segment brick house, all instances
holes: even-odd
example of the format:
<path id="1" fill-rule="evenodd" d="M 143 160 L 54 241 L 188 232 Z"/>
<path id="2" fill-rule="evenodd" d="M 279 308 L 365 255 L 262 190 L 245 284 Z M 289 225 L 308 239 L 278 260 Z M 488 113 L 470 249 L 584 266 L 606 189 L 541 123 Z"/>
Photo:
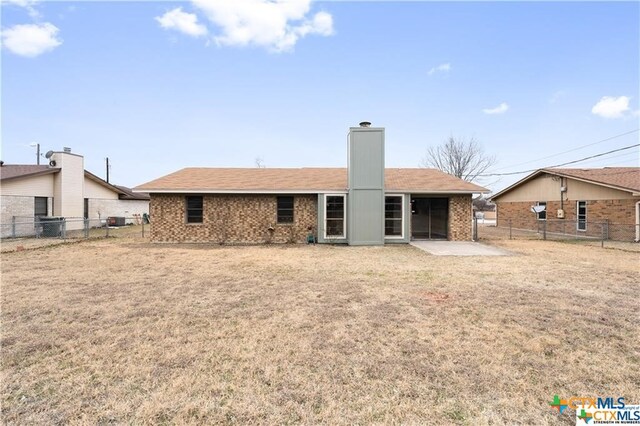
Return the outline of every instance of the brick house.
<path id="1" fill-rule="evenodd" d="M 619 240 L 640 240 L 640 167 L 606 167 L 602 168 L 579 169 L 565 168 L 542 169 L 535 172 L 492 196 L 491 200 L 497 204 L 497 226 L 506 226 L 510 223 L 514 228 L 529 229 L 539 226 L 540 221 L 547 221 L 552 224 L 554 230 L 572 231 L 579 235 L 600 237 L 604 225 L 608 238 Z M 532 206 L 539 206 L 540 213 L 532 212 Z"/>
<path id="2" fill-rule="evenodd" d="M 6 225 L 16 221 L 33 221 L 36 217 L 49 216 L 64 217 L 68 219 L 86 219 L 95 220 L 105 219 L 109 216 L 119 216 L 130 217 L 136 214 L 147 213 L 149 208 L 149 195 L 142 193 L 134 193 L 128 188 L 111 184 L 84 169 L 84 157 L 66 150 L 59 152 L 50 152 L 48 165 L 34 165 L 2 164 L 0 168 L 0 223 Z M 2 238 L 13 236 L 10 227 L 4 225 L 0 232 Z M 70 221 L 67 229 L 82 228 L 82 221 Z"/>
<path id="3" fill-rule="evenodd" d="M 384 128 L 373 128 L 362 122 L 361 126 L 349 129 L 348 168 L 186 168 L 134 188 L 150 194 L 151 240 L 158 242 L 266 243 L 305 242 L 311 234 L 319 243 L 341 243 L 355 245 L 379 245 L 387 243 L 406 243 L 414 239 L 472 240 L 472 193 L 488 192 L 483 188 L 434 169 L 384 168 Z"/>

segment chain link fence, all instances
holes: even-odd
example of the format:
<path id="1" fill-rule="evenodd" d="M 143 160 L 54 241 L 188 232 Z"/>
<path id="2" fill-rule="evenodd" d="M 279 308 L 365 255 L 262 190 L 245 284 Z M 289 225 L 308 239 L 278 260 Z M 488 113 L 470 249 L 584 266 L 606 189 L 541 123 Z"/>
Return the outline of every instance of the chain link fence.
<path id="1" fill-rule="evenodd" d="M 106 237 L 137 237 L 144 238 L 149 236 L 150 225 L 148 216 L 135 215 L 131 217 L 112 217 L 101 219 L 89 219 L 69 217 L 35 217 L 13 216 L 11 223 L 0 223 L 0 236 L 3 249 L 21 246 L 39 246 L 53 244 L 64 241 Z"/>
<path id="2" fill-rule="evenodd" d="M 611 223 L 607 221 L 586 221 L 565 219 L 551 220 L 537 220 L 499 221 L 498 225 L 484 223 L 480 220 L 474 218 L 474 239 L 478 240 L 521 239 L 532 239 L 590 243 L 594 245 L 617 247 L 627 247 L 635 251 L 640 249 L 638 242 L 640 234 L 640 225 Z"/>

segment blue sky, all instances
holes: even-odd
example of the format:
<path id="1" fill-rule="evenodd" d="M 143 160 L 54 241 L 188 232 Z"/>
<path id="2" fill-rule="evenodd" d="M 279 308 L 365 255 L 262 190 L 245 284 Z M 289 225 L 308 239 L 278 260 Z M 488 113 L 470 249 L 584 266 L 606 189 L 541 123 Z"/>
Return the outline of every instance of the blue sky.
<path id="1" fill-rule="evenodd" d="M 346 166 L 346 133 L 362 119 L 387 128 L 386 162 L 388 167 L 417 167 L 428 146 L 439 144 L 450 136 L 478 139 L 487 153 L 498 157 L 493 171 L 503 173 L 553 165 L 638 143 L 640 81 L 640 7 L 638 2 L 472 2 L 327 2 L 291 1 L 284 5 L 253 0 L 243 1 L 201 0 L 190 2 L 40 2 L 13 0 L 2 4 L 2 159 L 7 163 L 35 163 L 35 149 L 28 145 L 38 141 L 43 152 L 68 146 L 85 157 L 85 169 L 104 177 L 104 157 L 110 157 L 112 183 L 134 186 L 187 166 L 253 167 L 258 156 L 267 167 Z M 640 159 L 636 148 L 575 165 L 585 167 L 638 166 Z M 497 191 L 525 175 L 486 178 L 479 182 Z M 555 154 L 589 144 L 593 145 L 561 155 Z M 598 141 L 628 132 L 623 136 L 594 145 Z"/>

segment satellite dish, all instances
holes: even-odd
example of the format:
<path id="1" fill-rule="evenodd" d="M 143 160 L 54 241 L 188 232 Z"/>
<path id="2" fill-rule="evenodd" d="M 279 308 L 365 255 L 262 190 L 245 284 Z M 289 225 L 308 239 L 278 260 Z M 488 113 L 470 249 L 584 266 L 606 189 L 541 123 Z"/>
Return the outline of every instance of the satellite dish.
<path id="1" fill-rule="evenodd" d="M 45 154 L 45 158 L 47 159 L 51 158 L 51 157 L 54 153 L 54 152 L 50 150 Z"/>
<path id="2" fill-rule="evenodd" d="M 538 213 L 542 212 L 546 210 L 546 206 L 542 205 L 538 205 L 536 206 L 531 206 L 531 211 L 534 213 Z"/>
<path id="3" fill-rule="evenodd" d="M 49 163 L 50 168 L 51 167 L 55 167 L 56 166 L 56 162 L 55 160 L 51 160 Z"/>

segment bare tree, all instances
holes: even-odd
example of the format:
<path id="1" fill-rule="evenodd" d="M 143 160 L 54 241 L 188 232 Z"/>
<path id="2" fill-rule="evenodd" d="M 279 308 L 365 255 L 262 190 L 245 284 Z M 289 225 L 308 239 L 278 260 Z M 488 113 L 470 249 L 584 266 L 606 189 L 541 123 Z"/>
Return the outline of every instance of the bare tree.
<path id="1" fill-rule="evenodd" d="M 427 154 L 422 160 L 420 165 L 424 167 L 433 167 L 447 173 L 468 181 L 474 180 L 488 169 L 495 164 L 496 160 L 495 156 L 489 156 L 485 154 L 482 147 L 475 138 L 466 139 L 450 136 L 448 140 L 442 144 L 436 147 L 428 147 Z"/>
<path id="2" fill-rule="evenodd" d="M 481 194 L 481 195 L 475 198 L 473 198 L 472 203 L 475 210 L 480 211 L 494 211 L 495 209 L 495 205 L 493 202 L 489 201 L 487 197 L 485 195 Z"/>
<path id="3" fill-rule="evenodd" d="M 258 156 L 259 157 L 256 157 L 254 161 L 255 161 L 255 166 L 258 168 L 266 168 L 266 166 L 262 157 Z"/>

